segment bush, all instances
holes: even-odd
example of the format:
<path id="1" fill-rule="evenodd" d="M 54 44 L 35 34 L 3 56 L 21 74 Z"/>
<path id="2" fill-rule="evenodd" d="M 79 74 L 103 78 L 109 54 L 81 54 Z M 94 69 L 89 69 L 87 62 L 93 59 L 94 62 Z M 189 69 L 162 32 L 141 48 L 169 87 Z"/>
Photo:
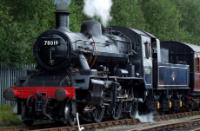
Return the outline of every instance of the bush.
<path id="1" fill-rule="evenodd" d="M 17 125 L 21 124 L 21 122 L 17 115 L 13 113 L 13 106 L 7 105 L 0 105 L 0 126 L 6 126 L 13 125 Z"/>

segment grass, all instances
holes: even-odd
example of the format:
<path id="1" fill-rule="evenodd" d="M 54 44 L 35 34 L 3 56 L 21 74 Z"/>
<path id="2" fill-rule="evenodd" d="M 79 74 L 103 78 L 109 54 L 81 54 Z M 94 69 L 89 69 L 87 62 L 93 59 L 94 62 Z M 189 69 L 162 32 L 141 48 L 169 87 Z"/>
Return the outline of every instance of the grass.
<path id="1" fill-rule="evenodd" d="M 22 123 L 21 122 L 17 115 L 13 113 L 13 107 L 9 105 L 0 105 L 0 126 L 14 125 L 18 125 Z"/>

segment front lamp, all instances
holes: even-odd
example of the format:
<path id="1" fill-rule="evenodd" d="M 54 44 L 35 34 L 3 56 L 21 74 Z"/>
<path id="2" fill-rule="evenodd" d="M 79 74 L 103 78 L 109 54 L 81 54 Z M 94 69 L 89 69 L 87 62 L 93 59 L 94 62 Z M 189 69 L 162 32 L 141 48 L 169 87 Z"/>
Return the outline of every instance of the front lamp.
<path id="1" fill-rule="evenodd" d="M 63 89 L 57 89 L 55 93 L 55 96 L 56 100 L 61 101 L 65 100 L 67 96 L 66 93 L 67 92 Z"/>

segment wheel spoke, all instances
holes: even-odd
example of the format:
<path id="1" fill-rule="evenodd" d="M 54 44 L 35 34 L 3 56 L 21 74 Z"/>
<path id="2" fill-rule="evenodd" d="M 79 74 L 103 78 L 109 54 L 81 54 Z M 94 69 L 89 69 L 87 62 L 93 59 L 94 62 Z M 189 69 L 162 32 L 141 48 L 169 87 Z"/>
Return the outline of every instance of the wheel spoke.
<path id="1" fill-rule="evenodd" d="M 120 119 L 122 112 L 122 104 L 120 103 L 116 103 L 116 104 L 112 110 L 112 117 L 115 121 L 116 120 Z"/>
<path id="2" fill-rule="evenodd" d="M 134 119 L 136 111 L 137 111 L 137 104 L 135 103 L 130 103 L 130 107 L 129 114 L 130 118 Z"/>
<path id="3" fill-rule="evenodd" d="M 100 106 L 99 106 L 95 108 L 93 114 L 92 112 L 93 120 L 96 122 L 101 122 L 103 119 L 105 111 L 105 108 Z"/>

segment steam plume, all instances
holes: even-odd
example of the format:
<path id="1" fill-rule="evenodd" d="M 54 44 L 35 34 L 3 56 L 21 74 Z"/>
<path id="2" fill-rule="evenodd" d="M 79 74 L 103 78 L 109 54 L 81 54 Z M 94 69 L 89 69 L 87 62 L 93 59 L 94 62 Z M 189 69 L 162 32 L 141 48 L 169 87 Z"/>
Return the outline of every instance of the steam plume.
<path id="1" fill-rule="evenodd" d="M 138 111 L 137 113 L 136 111 L 135 118 L 137 119 L 141 122 L 148 122 L 153 123 L 154 121 L 154 117 L 153 113 L 151 113 L 143 115 L 139 115 Z"/>
<path id="2" fill-rule="evenodd" d="M 101 23 L 102 23 L 105 27 L 108 23 L 112 18 L 110 14 L 112 5 L 112 3 L 113 5 L 112 0 L 84 0 L 84 8 L 83 10 L 84 14 L 91 18 L 96 17 L 100 18 Z"/>

